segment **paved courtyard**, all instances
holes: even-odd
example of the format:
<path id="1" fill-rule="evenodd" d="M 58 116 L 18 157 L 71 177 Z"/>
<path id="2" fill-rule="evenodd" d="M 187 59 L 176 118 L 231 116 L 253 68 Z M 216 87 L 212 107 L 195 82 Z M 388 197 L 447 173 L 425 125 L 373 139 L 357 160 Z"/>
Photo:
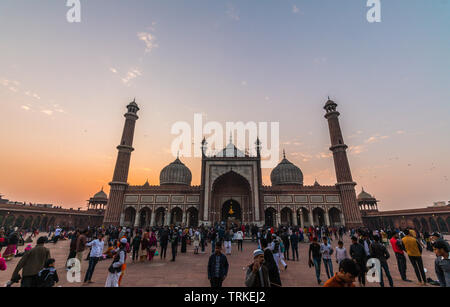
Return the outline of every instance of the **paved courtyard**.
<path id="1" fill-rule="evenodd" d="M 209 287 L 206 270 L 211 245 L 208 245 L 206 254 L 193 255 L 193 246 L 188 246 L 188 252 L 184 254 L 178 253 L 176 262 L 170 262 L 171 256 L 171 251 L 169 246 L 166 260 L 161 260 L 158 256 L 151 262 L 133 264 L 129 254 L 127 261 L 127 269 L 121 285 L 125 287 L 135 286 L 140 287 Z M 281 272 L 282 286 L 297 287 L 317 287 L 314 268 L 309 268 L 307 261 L 309 244 L 299 244 L 300 262 L 287 261 L 288 266 L 287 270 Z M 244 242 L 244 252 L 237 252 L 237 245 L 233 244 L 233 251 L 232 255 L 227 256 L 230 266 L 228 277 L 223 284 L 227 287 L 244 287 L 245 268 L 252 260 L 252 251 L 256 248 L 256 244 L 251 242 Z M 45 244 L 51 250 L 51 255 L 56 261 L 60 282 L 57 286 L 68 287 L 82 286 L 82 283 L 71 283 L 67 281 L 65 267 L 64 267 L 69 248 L 69 241 L 61 241 L 56 244 Z M 392 257 L 388 261 L 390 270 L 393 277 L 395 286 L 417 286 L 415 274 L 408 260 L 407 277 L 414 281 L 410 283 L 401 281 L 392 249 L 388 247 Z M 112 260 L 106 260 L 98 263 L 92 279 L 95 282 L 84 287 L 103 287 L 107 276 L 107 269 Z M 423 255 L 424 265 L 427 270 L 427 276 L 435 280 L 434 265 L 435 254 L 425 250 Z M 7 263 L 7 271 L 0 273 L 0 282 L 3 286 L 9 279 L 19 259 L 16 258 Z M 87 261 L 82 262 L 82 281 L 88 265 Z M 345 245 L 349 250 L 350 240 L 346 236 Z M 322 265 L 322 280 L 326 280 L 326 274 Z M 370 287 L 377 287 L 380 285 L 368 283 Z M 333 262 L 334 270 L 338 269 L 337 264 Z M 337 242 L 333 241 L 333 247 L 337 246 Z M 388 285 L 386 278 L 384 282 Z M 23 250 L 23 246 L 18 249 Z"/>

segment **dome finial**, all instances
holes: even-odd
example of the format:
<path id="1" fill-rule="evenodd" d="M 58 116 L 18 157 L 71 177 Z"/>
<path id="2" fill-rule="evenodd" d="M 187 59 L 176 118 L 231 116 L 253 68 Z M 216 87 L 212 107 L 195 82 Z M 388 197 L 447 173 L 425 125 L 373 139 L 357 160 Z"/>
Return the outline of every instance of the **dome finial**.
<path id="1" fill-rule="evenodd" d="M 286 153 L 284 148 L 283 151 L 283 158 L 286 159 Z"/>

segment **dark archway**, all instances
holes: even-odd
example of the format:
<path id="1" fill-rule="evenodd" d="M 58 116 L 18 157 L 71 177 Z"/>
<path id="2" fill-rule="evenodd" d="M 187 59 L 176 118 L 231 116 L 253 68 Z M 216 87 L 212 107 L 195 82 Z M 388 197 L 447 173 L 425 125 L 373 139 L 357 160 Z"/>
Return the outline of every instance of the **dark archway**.
<path id="1" fill-rule="evenodd" d="M 159 226 L 164 226 L 165 222 L 166 214 L 166 208 L 162 207 L 159 207 L 155 212 L 155 222 L 156 226 L 161 227 Z"/>
<path id="2" fill-rule="evenodd" d="M 20 228 L 22 227 L 25 220 L 25 217 L 22 215 L 21 215 L 16 219 L 15 224 L 15 226 Z"/>
<path id="3" fill-rule="evenodd" d="M 28 216 L 23 225 L 24 230 L 25 229 L 28 229 L 32 227 L 33 219 L 33 217 L 32 216 Z"/>
<path id="4" fill-rule="evenodd" d="M 11 227 L 14 225 L 15 218 L 14 215 L 11 215 L 7 216 L 7 217 L 5 221 L 5 224 L 4 225 L 6 228 Z"/>
<path id="5" fill-rule="evenodd" d="M 422 229 L 422 225 L 421 225 L 419 220 L 416 218 L 413 219 L 414 226 L 416 229 L 422 232 L 425 231 Z"/>
<path id="6" fill-rule="evenodd" d="M 42 231 L 48 231 L 47 227 L 48 221 L 48 217 L 46 216 L 44 216 L 41 222 L 41 226 L 40 227 Z"/>
<path id="7" fill-rule="evenodd" d="M 123 226 L 129 227 L 133 227 L 134 225 L 136 214 L 136 210 L 132 207 L 127 207 L 124 213 L 124 224 Z"/>
<path id="8" fill-rule="evenodd" d="M 448 231 L 447 225 L 446 224 L 442 217 L 438 217 L 437 221 L 441 232 L 443 233 L 447 233 Z"/>
<path id="9" fill-rule="evenodd" d="M 325 226 L 325 219 L 324 215 L 325 213 L 323 209 L 318 207 L 313 210 L 313 215 L 314 223 L 313 221 L 314 226 Z"/>
<path id="10" fill-rule="evenodd" d="M 292 215 L 292 211 L 291 209 L 286 207 L 287 208 L 283 208 L 280 213 L 281 215 L 281 225 L 286 226 L 291 226 L 293 221 Z"/>
<path id="11" fill-rule="evenodd" d="M 150 225 L 151 217 L 151 209 L 148 208 L 148 207 L 144 207 L 146 208 L 141 209 L 139 215 L 139 225 L 141 228 L 145 228 L 149 226 Z"/>
<path id="12" fill-rule="evenodd" d="M 36 229 L 39 229 L 40 225 L 41 217 L 39 216 L 38 215 L 35 219 L 32 227 Z"/>
<path id="13" fill-rule="evenodd" d="M 428 223 L 424 217 L 422 217 L 420 221 L 422 226 L 422 230 L 425 232 L 430 232 L 430 230 L 428 224 Z"/>
<path id="14" fill-rule="evenodd" d="M 432 233 L 433 232 L 439 232 L 439 229 L 437 224 L 434 218 L 430 217 L 429 220 Z"/>
<path id="15" fill-rule="evenodd" d="M 193 207 L 192 207 L 187 210 L 187 226 L 192 227 L 198 227 L 198 215 L 199 213 L 197 209 Z"/>
<path id="16" fill-rule="evenodd" d="M 182 222 L 183 213 L 182 209 L 178 207 L 176 207 L 172 209 L 171 214 L 171 223 L 169 224 L 179 226 L 181 225 L 183 221 Z"/>
<path id="17" fill-rule="evenodd" d="M 450 216 L 449 217 L 448 216 L 446 220 L 447 224 L 449 230 L 450 228 Z"/>
<path id="18" fill-rule="evenodd" d="M 270 207 L 265 210 L 265 225 L 269 227 L 277 226 L 276 225 L 276 211 L 274 208 Z"/>
<path id="19" fill-rule="evenodd" d="M 330 222 L 331 226 L 339 226 L 343 225 L 341 219 L 341 214 L 340 210 L 334 207 L 328 211 L 329 217 Z"/>

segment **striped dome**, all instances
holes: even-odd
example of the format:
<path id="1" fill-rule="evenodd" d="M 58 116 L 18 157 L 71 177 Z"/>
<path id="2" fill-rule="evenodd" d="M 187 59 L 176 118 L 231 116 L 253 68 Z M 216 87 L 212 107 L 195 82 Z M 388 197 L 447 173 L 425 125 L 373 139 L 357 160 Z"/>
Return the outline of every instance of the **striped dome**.
<path id="1" fill-rule="evenodd" d="M 160 185 L 191 185 L 192 176 L 191 171 L 177 158 L 176 160 L 167 166 L 161 171 L 160 176 Z"/>

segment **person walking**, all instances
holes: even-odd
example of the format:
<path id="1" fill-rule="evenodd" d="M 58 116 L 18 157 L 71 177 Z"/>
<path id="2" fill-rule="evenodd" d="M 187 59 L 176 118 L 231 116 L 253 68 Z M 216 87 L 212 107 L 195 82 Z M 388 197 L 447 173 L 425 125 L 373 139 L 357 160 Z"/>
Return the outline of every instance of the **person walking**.
<path id="1" fill-rule="evenodd" d="M 229 265 L 226 256 L 222 252 L 222 246 L 220 242 L 215 245 L 215 253 L 210 256 L 208 263 L 208 278 L 210 282 L 212 288 L 221 288 L 224 280 L 225 280 L 228 273 Z"/>
<path id="2" fill-rule="evenodd" d="M 232 238 L 231 234 L 229 230 L 227 230 L 224 235 L 224 243 L 225 251 L 226 255 L 231 255 L 232 250 L 232 246 L 231 242 Z"/>
<path id="3" fill-rule="evenodd" d="M 324 236 L 322 239 L 323 242 L 320 245 L 320 250 L 325 268 L 326 273 L 329 280 L 334 274 L 333 275 L 333 270 L 332 257 L 333 249 L 330 243 L 329 242 L 328 237 Z"/>
<path id="4" fill-rule="evenodd" d="M 348 259 L 349 258 L 347 252 L 346 247 L 345 249 L 343 241 L 338 241 L 338 245 L 336 248 L 336 263 L 339 265 L 344 259 Z"/>
<path id="5" fill-rule="evenodd" d="M 95 267 L 100 259 L 102 259 L 104 246 L 103 235 L 102 233 L 99 233 L 97 239 L 93 240 L 85 245 L 92 248 L 91 249 L 89 257 L 89 265 L 85 275 L 84 284 L 90 283 L 94 283 L 91 281 L 95 268 Z"/>
<path id="6" fill-rule="evenodd" d="M 47 237 L 40 237 L 37 241 L 37 245 L 28 252 L 24 254 L 21 258 L 12 274 L 11 280 L 12 284 L 21 280 L 21 287 L 38 287 L 38 273 L 43 269 L 46 262 L 50 257 L 50 250 L 43 245 L 47 242 Z M 22 270 L 22 277 L 18 274 Z"/>
<path id="7" fill-rule="evenodd" d="M 169 240 L 169 234 L 167 229 L 161 229 L 160 234 L 160 249 L 161 247 L 160 254 L 160 259 L 166 259 L 166 256 L 167 248 Z"/>
<path id="8" fill-rule="evenodd" d="M 259 287 L 270 287 L 269 271 L 265 264 L 264 255 L 264 251 L 260 249 L 256 249 L 253 253 L 254 262 L 248 266 L 245 283 L 246 286 L 254 288 Z"/>
<path id="9" fill-rule="evenodd" d="M 418 241 L 415 236 L 415 231 L 407 229 L 405 232 L 406 237 L 402 238 L 402 242 L 405 248 L 411 263 L 414 269 L 417 278 L 420 285 L 426 285 L 426 277 L 423 264 L 422 257 L 422 247 Z"/>
<path id="10" fill-rule="evenodd" d="M 178 229 L 176 229 L 172 231 L 170 241 L 171 241 L 171 245 L 172 257 L 171 262 L 175 262 L 176 257 L 177 253 L 179 238 L 179 234 L 177 230 Z"/>
<path id="11" fill-rule="evenodd" d="M 317 237 L 313 237 L 309 247 L 309 260 L 308 262 L 310 269 L 313 265 L 315 268 L 316 278 L 319 285 L 321 284 L 321 263 L 322 257 L 321 250 L 321 246 L 318 242 Z"/>
<path id="12" fill-rule="evenodd" d="M 267 245 L 268 244 L 266 240 L 261 241 L 261 242 L 264 253 L 264 262 L 268 270 L 269 278 L 270 283 L 271 287 L 282 287 L 282 285 L 279 271 L 278 266 L 275 261 L 272 251 Z"/>

